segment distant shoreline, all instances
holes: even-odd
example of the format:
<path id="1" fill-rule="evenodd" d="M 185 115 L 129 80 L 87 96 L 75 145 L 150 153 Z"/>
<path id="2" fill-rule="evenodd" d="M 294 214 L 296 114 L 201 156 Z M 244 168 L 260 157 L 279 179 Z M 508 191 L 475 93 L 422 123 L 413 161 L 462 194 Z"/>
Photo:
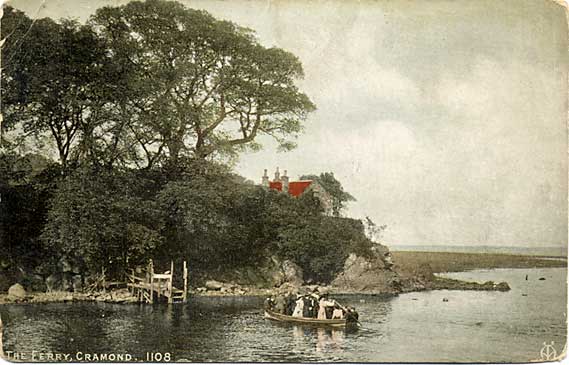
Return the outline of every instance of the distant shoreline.
<path id="1" fill-rule="evenodd" d="M 412 272 L 422 267 L 428 266 L 433 273 L 456 272 L 460 272 L 481 269 L 512 268 L 530 268 L 553 267 L 567 267 L 567 257 L 560 257 L 504 254 L 490 253 L 437 252 L 427 251 L 392 251 L 393 260 L 401 271 L 406 272 Z"/>
<path id="2" fill-rule="evenodd" d="M 395 245 L 386 243 L 391 252 L 444 252 L 461 253 L 484 254 L 501 254 L 514 255 L 531 256 L 554 257 L 562 257 L 566 258 L 568 255 L 568 248 L 560 246 L 534 247 L 487 246 L 481 246 L 433 245 Z"/>

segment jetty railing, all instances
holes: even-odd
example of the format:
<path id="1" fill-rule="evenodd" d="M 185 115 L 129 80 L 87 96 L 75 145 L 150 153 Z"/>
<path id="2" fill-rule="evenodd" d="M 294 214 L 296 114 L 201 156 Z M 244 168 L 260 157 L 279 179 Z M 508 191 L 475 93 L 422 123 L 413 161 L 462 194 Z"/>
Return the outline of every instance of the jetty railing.
<path id="1" fill-rule="evenodd" d="M 154 265 L 152 260 L 150 260 L 146 269 L 141 273 L 137 275 L 134 269 L 127 275 L 128 281 L 127 286 L 132 295 L 137 298 L 139 302 L 154 303 L 154 299 L 166 298 L 169 304 L 187 300 L 188 284 L 188 274 L 186 261 L 183 262 L 183 289 L 179 289 L 173 286 L 174 276 L 174 262 L 171 260 L 170 270 L 163 273 L 156 273 L 154 269 Z"/>

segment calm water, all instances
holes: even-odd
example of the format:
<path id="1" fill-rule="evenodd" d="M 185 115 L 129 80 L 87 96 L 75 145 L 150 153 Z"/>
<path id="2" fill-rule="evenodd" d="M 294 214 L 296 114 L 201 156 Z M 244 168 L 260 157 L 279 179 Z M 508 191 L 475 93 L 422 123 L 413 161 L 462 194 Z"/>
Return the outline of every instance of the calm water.
<path id="1" fill-rule="evenodd" d="M 408 362 L 486 361 L 493 362 L 524 362 L 538 358 L 543 342 L 552 343 L 559 353 L 566 341 L 566 269 L 503 269 L 450 274 L 455 279 L 508 281 L 513 290 L 505 292 L 438 291 L 406 294 L 388 298 L 365 296 L 351 296 L 343 298 L 343 302 L 356 306 L 365 328 L 353 333 L 337 330 L 315 329 L 276 324 L 263 319 L 260 310 L 263 298 L 201 298 L 192 300 L 188 305 L 119 305 L 88 303 L 3 306 L 0 310 L 5 323 L 4 350 L 29 353 L 33 350 L 41 352 L 70 353 L 72 358 L 78 353 L 129 353 L 136 360 L 146 360 L 146 351 L 170 352 L 174 361 L 207 361 L 336 362 Z"/>

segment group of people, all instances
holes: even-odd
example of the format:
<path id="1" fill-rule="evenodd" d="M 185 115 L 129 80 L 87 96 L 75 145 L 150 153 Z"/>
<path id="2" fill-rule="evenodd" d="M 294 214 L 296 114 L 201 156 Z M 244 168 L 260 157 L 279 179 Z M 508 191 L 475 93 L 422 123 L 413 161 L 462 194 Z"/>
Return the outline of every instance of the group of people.
<path id="1" fill-rule="evenodd" d="M 321 319 L 346 319 L 351 316 L 357 320 L 357 313 L 354 308 L 343 306 L 333 299 L 329 299 L 327 294 L 320 295 L 316 292 L 303 295 L 290 292 L 284 295 L 279 295 L 266 299 L 266 308 L 277 313 L 297 317 Z"/>

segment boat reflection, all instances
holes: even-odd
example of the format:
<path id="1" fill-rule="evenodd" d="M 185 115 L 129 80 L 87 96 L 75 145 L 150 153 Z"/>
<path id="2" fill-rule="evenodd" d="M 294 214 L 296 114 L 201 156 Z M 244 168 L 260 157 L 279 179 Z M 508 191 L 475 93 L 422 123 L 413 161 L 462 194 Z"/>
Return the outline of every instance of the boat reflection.
<path id="1" fill-rule="evenodd" d="M 314 342 L 316 352 L 331 352 L 342 351 L 346 333 L 346 329 L 327 328 L 323 327 L 315 328 L 309 328 L 301 326 L 292 326 L 293 337 L 299 342 L 306 342 L 307 338 L 310 342 Z"/>

